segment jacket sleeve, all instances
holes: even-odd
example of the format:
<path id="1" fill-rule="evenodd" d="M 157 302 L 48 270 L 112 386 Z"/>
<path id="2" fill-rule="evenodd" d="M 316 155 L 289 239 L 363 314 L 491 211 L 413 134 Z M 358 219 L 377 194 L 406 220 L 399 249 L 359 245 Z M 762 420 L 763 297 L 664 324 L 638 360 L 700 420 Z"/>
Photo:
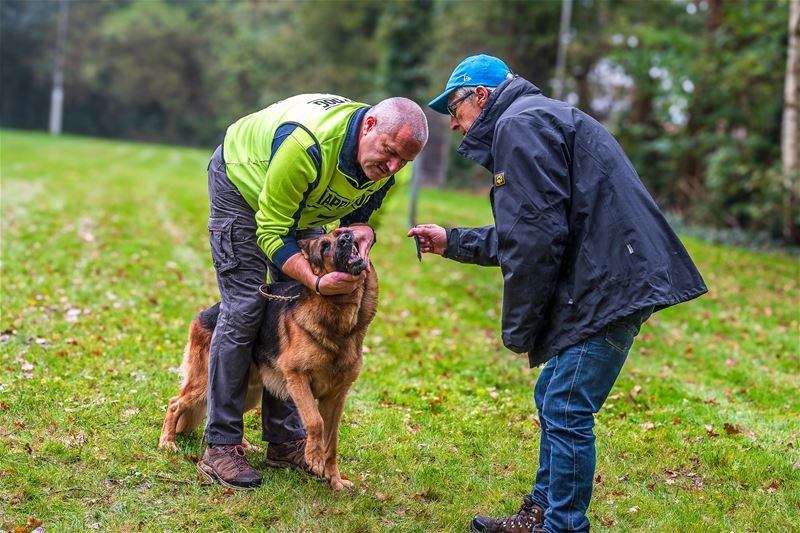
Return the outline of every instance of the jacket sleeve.
<path id="1" fill-rule="evenodd" d="M 275 147 L 266 171 L 264 186 L 258 198 L 258 210 L 255 217 L 257 226 L 256 233 L 258 244 L 273 263 L 281 268 L 287 259 L 300 251 L 295 238 L 295 231 L 303 208 L 310 193 L 316 186 L 319 180 L 318 152 L 314 141 L 302 128 L 296 128 Z"/>
<path id="2" fill-rule="evenodd" d="M 443 256 L 464 263 L 476 264 L 483 266 L 498 266 L 497 247 L 497 238 L 495 226 L 489 225 L 484 227 L 474 228 L 457 228 L 447 229 L 447 244 Z"/>
<path id="3" fill-rule="evenodd" d="M 502 316 L 503 345 L 516 353 L 530 352 L 550 307 L 568 237 L 568 210 L 570 194 L 570 152 L 563 135 L 540 123 L 532 124 L 525 119 L 515 117 L 497 122 L 492 150 L 495 176 L 503 172 L 503 184 L 494 186 L 493 203 L 497 231 L 498 255 L 504 279 L 504 292 Z"/>

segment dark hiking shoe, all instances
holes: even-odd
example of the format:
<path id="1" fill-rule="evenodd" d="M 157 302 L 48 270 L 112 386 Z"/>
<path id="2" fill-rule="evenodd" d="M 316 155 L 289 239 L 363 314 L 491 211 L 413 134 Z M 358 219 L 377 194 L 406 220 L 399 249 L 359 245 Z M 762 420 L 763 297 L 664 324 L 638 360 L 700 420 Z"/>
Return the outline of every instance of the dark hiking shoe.
<path id="1" fill-rule="evenodd" d="M 262 477 L 247 461 L 244 448 L 239 445 L 222 445 L 212 448 L 207 448 L 202 458 L 196 466 L 199 471 L 212 481 L 217 482 L 228 488 L 240 490 L 246 490 L 255 488 L 261 485 Z"/>
<path id="2" fill-rule="evenodd" d="M 544 511 L 540 506 L 534 504 L 529 496 L 525 496 L 521 507 L 517 514 L 501 519 L 496 519 L 481 515 L 476 515 L 471 522 L 471 531 L 479 533 L 527 533 L 543 531 L 542 527 Z"/>
<path id="3" fill-rule="evenodd" d="M 297 440 L 281 443 L 269 443 L 266 456 L 266 464 L 271 467 L 280 468 L 288 467 L 313 475 L 305 460 L 305 451 L 306 439 L 302 438 Z"/>

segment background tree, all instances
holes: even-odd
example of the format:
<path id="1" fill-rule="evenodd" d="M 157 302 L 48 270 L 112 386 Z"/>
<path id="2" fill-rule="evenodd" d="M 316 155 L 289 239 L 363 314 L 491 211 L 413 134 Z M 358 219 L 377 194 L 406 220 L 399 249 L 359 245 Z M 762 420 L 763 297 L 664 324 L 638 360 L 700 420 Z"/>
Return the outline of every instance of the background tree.
<path id="1" fill-rule="evenodd" d="M 798 233 L 798 227 L 800 223 L 797 219 L 797 182 L 800 175 L 800 0 L 792 0 L 790 7 L 788 48 L 784 94 L 784 106 L 782 136 L 782 158 L 784 182 L 784 202 L 783 235 L 786 240 L 793 241 L 800 240 Z"/>
<path id="2" fill-rule="evenodd" d="M 332 92 L 370 103 L 398 93 L 424 103 L 439 93 L 455 64 L 471 54 L 486 53 L 503 57 L 513 70 L 552 94 L 561 3 L 557 1 L 358 0 L 277 2 L 206 0 L 108 0 L 101 2 L 72 0 L 65 67 L 64 130 L 68 132 L 210 146 L 216 144 L 231 121 L 290 95 L 303 92 Z M 569 36 L 564 98 L 610 126 L 662 207 L 688 223 L 746 231 L 799 244 L 796 180 L 791 173 L 792 139 L 792 90 L 781 90 L 796 74 L 786 47 L 797 31 L 789 32 L 789 0 L 667 0 L 644 4 L 639 0 L 574 0 Z M 4 82 L 0 97 L 0 127 L 46 129 L 56 34 L 57 0 L 3 0 L 0 4 L 0 69 Z M 460 137 L 447 132 L 447 118 L 431 114 L 431 142 L 422 159 L 424 174 L 449 185 L 484 189 L 488 184 L 486 172 L 455 154 Z M 786 120 L 781 151 L 781 116 Z"/>

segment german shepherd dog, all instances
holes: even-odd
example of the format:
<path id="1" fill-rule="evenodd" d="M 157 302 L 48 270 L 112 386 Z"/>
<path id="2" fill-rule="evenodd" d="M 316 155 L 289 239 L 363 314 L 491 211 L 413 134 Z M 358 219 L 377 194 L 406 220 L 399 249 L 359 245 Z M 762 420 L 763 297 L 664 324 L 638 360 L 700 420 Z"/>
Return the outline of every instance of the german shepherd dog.
<path id="1" fill-rule="evenodd" d="M 298 283 L 274 284 L 285 288 L 274 292 L 293 293 L 282 301 L 267 297 L 265 316 L 253 350 L 253 363 L 250 369 L 245 412 L 261 404 L 262 386 L 279 398 L 294 400 L 307 432 L 305 459 L 313 474 L 328 481 L 335 490 L 354 487 L 351 482 L 341 477 L 337 464 L 337 447 L 339 422 L 348 390 L 359 374 L 362 364 L 362 345 L 368 326 L 376 314 L 378 289 L 375 271 L 372 267 L 363 284 L 350 294 L 322 296 Z M 179 394 L 169 401 L 158 447 L 177 451 L 174 434 L 192 431 L 206 417 L 209 347 L 219 313 L 218 303 L 199 314 L 191 323 L 182 366 L 185 377 Z M 351 231 L 343 231 L 339 235 L 329 234 L 297 243 L 317 277 L 337 270 L 357 275 L 368 266 L 360 256 Z"/>

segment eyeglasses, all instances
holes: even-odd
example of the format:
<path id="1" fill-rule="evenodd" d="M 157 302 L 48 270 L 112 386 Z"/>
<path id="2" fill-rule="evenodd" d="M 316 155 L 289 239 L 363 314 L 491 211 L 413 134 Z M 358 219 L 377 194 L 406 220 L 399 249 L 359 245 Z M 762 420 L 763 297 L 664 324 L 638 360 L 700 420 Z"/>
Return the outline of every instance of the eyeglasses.
<path id="1" fill-rule="evenodd" d="M 455 117 L 456 106 L 463 101 L 475 93 L 474 89 L 469 91 L 463 96 L 454 100 L 453 102 L 447 105 L 447 110 L 449 114 L 453 117 Z"/>

